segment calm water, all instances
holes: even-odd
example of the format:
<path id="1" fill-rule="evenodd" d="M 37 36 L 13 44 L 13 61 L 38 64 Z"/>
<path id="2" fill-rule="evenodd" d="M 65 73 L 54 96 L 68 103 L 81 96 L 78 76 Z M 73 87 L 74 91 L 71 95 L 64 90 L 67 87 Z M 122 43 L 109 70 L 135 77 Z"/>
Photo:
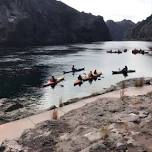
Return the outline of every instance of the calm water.
<path id="1" fill-rule="evenodd" d="M 152 76 L 152 54 L 142 55 L 132 55 L 131 50 L 135 48 L 142 49 L 149 51 L 152 46 L 152 42 L 98 42 L 100 43 L 84 44 L 80 44 L 61 46 L 51 46 L 28 48 L 18 48 L 0 49 L 0 98 L 6 98 L 15 99 L 27 106 L 27 110 L 30 109 L 44 109 L 49 107 L 54 104 L 58 105 L 60 99 L 62 98 L 63 101 L 67 101 L 68 99 L 85 96 L 97 92 L 102 91 L 102 89 L 108 87 L 112 84 L 114 84 L 118 81 L 134 77 Z M 53 89 L 51 87 L 43 88 L 41 87 L 48 79 L 51 75 L 60 76 L 62 75 L 62 71 L 66 71 L 70 70 L 72 65 L 76 65 L 76 67 L 85 67 L 87 73 L 88 72 L 96 68 L 98 71 L 102 71 L 105 77 L 91 84 L 86 82 L 80 87 L 78 86 L 74 87 L 73 84 L 77 77 L 79 73 L 78 73 L 73 76 L 70 74 L 65 75 L 65 80 L 66 81 L 62 82 Z M 129 69 L 135 69 L 136 73 L 131 74 L 126 78 L 121 75 L 112 76 L 112 70 L 117 70 L 124 67 L 126 64 Z M 128 49 L 129 51 L 120 55 L 116 54 L 107 54 L 106 51 L 111 49 L 113 50 L 124 49 Z M 65 86 L 61 88 L 61 84 Z M 85 72 L 81 72 L 82 75 Z"/>

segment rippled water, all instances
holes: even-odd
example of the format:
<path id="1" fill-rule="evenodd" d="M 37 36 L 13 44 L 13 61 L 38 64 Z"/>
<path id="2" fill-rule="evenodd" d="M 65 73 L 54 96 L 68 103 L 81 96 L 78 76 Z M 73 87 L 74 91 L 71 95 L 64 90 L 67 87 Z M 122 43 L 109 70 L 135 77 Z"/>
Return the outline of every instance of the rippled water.
<path id="1" fill-rule="evenodd" d="M 67 101 L 69 99 L 89 95 L 95 92 L 103 91 L 101 90 L 121 80 L 127 79 L 120 75 L 112 75 L 112 70 L 117 70 L 127 65 L 129 69 L 135 69 L 136 73 L 129 74 L 127 78 L 147 76 L 152 76 L 152 57 L 151 53 L 146 55 L 133 55 L 131 52 L 132 49 L 143 49 L 149 51 L 152 46 L 152 42 L 97 42 L 99 43 L 85 44 L 80 44 L 60 46 L 47 46 L 43 47 L 23 48 L 0 48 L 0 98 L 6 98 L 15 99 L 25 103 L 23 104 L 29 108 L 26 109 L 45 109 L 55 104 L 58 106 L 59 100 Z M 61 72 L 70 70 L 73 64 L 77 67 L 85 67 L 85 71 L 81 72 L 80 73 L 88 72 L 96 68 L 98 71 L 102 71 L 104 75 L 102 79 L 92 83 L 85 82 L 81 87 L 77 86 L 74 87 L 73 84 L 77 77 L 79 73 L 78 73 L 74 75 L 70 74 L 65 75 L 65 81 L 62 82 L 53 89 L 50 87 L 44 88 L 40 87 L 48 80 L 51 75 L 60 76 L 64 73 Z M 107 54 L 106 51 L 111 49 L 114 50 L 119 50 L 128 49 L 129 51 L 120 55 L 116 54 Z M 65 87 L 61 87 L 62 84 Z"/>

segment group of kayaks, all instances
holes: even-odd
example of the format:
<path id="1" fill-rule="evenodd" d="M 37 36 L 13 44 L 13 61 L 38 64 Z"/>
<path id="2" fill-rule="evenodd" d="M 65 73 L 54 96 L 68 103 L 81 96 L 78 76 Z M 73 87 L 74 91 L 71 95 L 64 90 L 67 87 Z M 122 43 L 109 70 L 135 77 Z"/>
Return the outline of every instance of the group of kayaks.
<path id="1" fill-rule="evenodd" d="M 118 51 L 111 50 L 107 51 L 107 53 L 114 54 L 122 54 L 124 52 L 125 53 L 129 50 L 125 49 L 123 50 L 116 50 Z M 141 49 L 137 50 L 139 49 L 134 49 L 133 51 L 132 49 L 132 54 L 136 54 L 134 55 L 139 54 L 144 54 L 142 55 L 146 54 L 150 53 Z"/>
<path id="2" fill-rule="evenodd" d="M 82 76 L 82 79 L 81 80 L 77 80 L 74 82 L 74 86 L 79 85 L 80 85 L 84 82 L 87 81 L 91 81 L 95 80 L 102 75 L 102 72 L 97 72 L 99 73 L 94 74 L 91 76 L 90 77 L 86 75 Z M 57 78 L 56 81 L 50 80 L 52 79 L 48 80 L 48 82 L 47 83 L 43 85 L 43 87 L 52 86 L 50 87 L 55 87 L 56 85 L 64 80 L 64 76 Z M 63 74 L 73 73 L 73 74 L 77 72 L 79 72 L 85 70 L 85 68 L 78 68 L 80 69 L 76 69 L 69 71 L 63 71 Z"/>
<path id="3" fill-rule="evenodd" d="M 111 50 L 106 52 L 112 54 L 114 53 L 115 54 L 122 54 L 124 52 L 125 53 L 129 50 L 125 49 L 123 51 L 119 50 L 115 51 Z"/>
<path id="4" fill-rule="evenodd" d="M 74 82 L 74 86 L 83 84 L 83 82 L 87 81 L 92 82 L 94 80 L 98 80 L 96 79 L 102 75 L 102 72 L 99 72 L 95 74 L 92 74 L 92 76 L 85 75 L 81 77 L 83 78 L 81 80 L 77 80 Z"/>
<path id="5" fill-rule="evenodd" d="M 48 80 L 48 82 L 42 86 L 44 87 L 51 86 L 53 88 L 59 83 L 63 81 L 64 80 L 64 76 L 60 76 L 62 77 L 57 78 L 56 81 L 50 80 L 52 79 Z M 63 71 L 63 74 L 73 73 L 74 75 L 75 72 L 79 72 L 85 70 L 85 68 L 80 68 L 78 69 L 73 69 L 69 71 Z"/>
<path id="6" fill-rule="evenodd" d="M 74 82 L 74 86 L 83 84 L 83 82 L 87 81 L 92 82 L 94 80 L 98 80 L 96 79 L 102 75 L 102 72 L 99 72 L 95 73 L 90 76 L 88 75 L 90 74 L 81 76 L 81 79 L 79 79 Z M 54 79 L 47 80 L 49 81 L 47 83 L 43 85 L 43 87 L 52 86 L 50 87 L 55 87 L 56 85 L 64 80 L 64 76 L 61 76 L 61 77 Z M 116 71 L 112 71 L 112 73 L 113 75 L 118 74 L 124 74 L 122 75 L 127 76 L 129 72 L 130 73 L 137 72 L 134 70 L 128 70 L 128 68 L 125 69 L 124 67 L 124 69 Z M 63 75 L 64 74 L 72 73 L 73 75 L 77 72 L 79 72 L 85 70 L 85 68 L 81 68 L 77 69 L 73 67 L 75 66 L 73 64 L 72 70 L 68 71 L 63 71 Z M 140 50 L 135 49 L 131 51 L 133 52 L 131 53 L 136 54 L 146 54 L 149 53 L 145 51 L 140 49 Z M 128 51 L 127 49 L 123 49 L 125 50 L 120 50 L 114 51 L 112 50 L 106 52 L 108 53 L 115 53 L 120 54 L 124 52 L 124 53 Z"/>
<path id="7" fill-rule="evenodd" d="M 136 54 L 134 55 L 139 54 L 144 54 L 142 55 L 146 54 L 150 53 L 141 49 L 140 50 L 136 49 L 134 49 L 133 51 L 132 49 L 132 54 Z"/>
<path id="8" fill-rule="evenodd" d="M 95 74 L 93 74 L 90 76 L 86 74 L 81 77 L 81 79 L 79 79 L 74 82 L 74 86 L 83 84 L 85 81 L 93 82 L 91 81 L 96 80 L 102 75 L 102 72 L 98 72 Z M 64 80 L 64 76 L 57 78 L 56 81 L 50 80 L 52 79 L 48 80 L 48 81 L 47 83 L 43 85 L 43 87 L 52 86 L 50 87 L 55 87 L 56 85 Z M 114 75 L 116 74 L 120 74 L 127 75 L 129 73 L 137 72 L 134 70 L 124 70 L 125 68 L 122 70 L 116 71 L 112 71 L 113 76 Z M 79 69 L 68 71 L 63 71 L 63 75 L 64 74 L 79 72 L 85 70 L 85 68 L 81 68 Z"/>

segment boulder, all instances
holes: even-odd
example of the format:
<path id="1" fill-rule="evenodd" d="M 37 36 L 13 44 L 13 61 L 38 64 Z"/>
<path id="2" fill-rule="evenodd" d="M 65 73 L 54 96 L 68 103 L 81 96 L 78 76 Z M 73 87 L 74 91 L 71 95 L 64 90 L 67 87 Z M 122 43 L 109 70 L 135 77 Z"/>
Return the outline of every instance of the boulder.
<path id="1" fill-rule="evenodd" d="M 9 107 L 4 111 L 6 112 L 10 112 L 18 109 L 23 108 L 23 105 L 19 103 L 15 103 Z"/>

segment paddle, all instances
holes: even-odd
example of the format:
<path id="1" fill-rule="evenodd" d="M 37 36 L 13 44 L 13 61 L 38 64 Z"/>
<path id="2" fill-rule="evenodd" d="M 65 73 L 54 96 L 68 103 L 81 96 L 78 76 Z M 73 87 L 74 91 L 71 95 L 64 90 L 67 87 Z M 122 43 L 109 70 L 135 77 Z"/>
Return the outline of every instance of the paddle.
<path id="1" fill-rule="evenodd" d="M 100 79 L 105 77 L 103 75 L 101 78 L 101 76 L 96 80 L 102 80 Z"/>
<path id="2" fill-rule="evenodd" d="M 61 85 L 59 86 L 63 88 L 64 86 L 65 85 Z"/>

